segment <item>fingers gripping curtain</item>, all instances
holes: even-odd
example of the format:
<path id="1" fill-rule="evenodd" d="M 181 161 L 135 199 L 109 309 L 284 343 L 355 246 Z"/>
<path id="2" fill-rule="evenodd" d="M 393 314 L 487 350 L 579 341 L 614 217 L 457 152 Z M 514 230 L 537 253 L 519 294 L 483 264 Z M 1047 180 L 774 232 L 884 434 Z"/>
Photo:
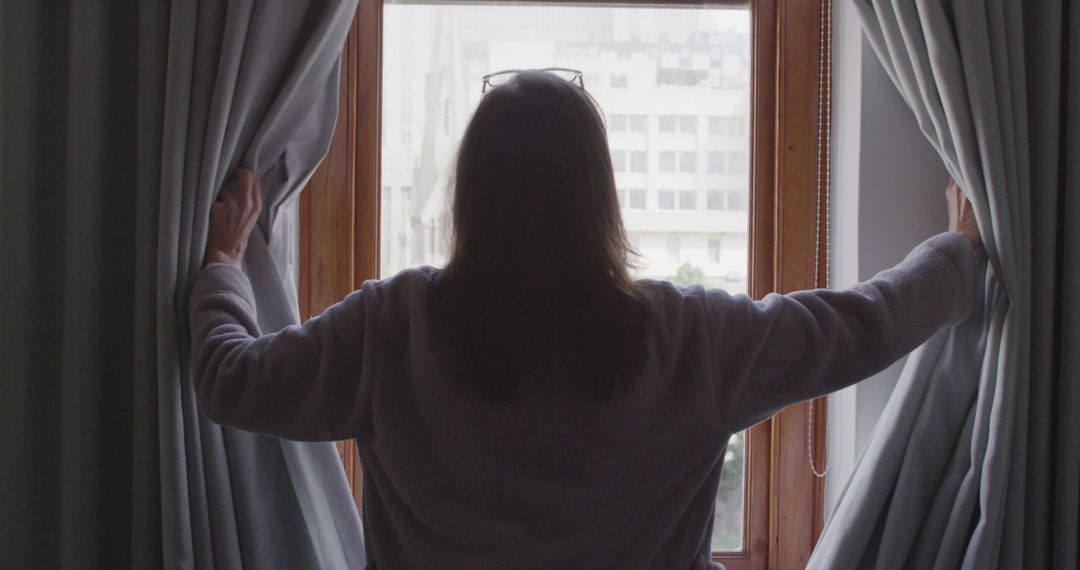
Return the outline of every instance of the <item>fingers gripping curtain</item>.
<path id="1" fill-rule="evenodd" d="M 1080 333 L 1076 301 L 1059 293 L 1078 281 L 1077 268 L 1062 262 L 1080 246 L 1075 228 L 1080 222 L 1076 204 L 1065 210 L 1065 187 L 1077 185 L 1078 139 L 1067 130 L 1066 111 L 1077 116 L 1080 55 L 1068 32 L 1080 29 L 1078 15 L 1059 1 L 1029 3 L 974 0 L 855 0 L 870 42 L 933 145 L 974 206 L 985 246 L 980 262 L 985 278 L 981 286 L 982 308 L 968 322 L 941 332 L 911 355 L 895 391 L 809 563 L 809 568 L 1076 568 L 1080 442 L 1076 420 L 1069 417 L 1080 405 L 1075 382 L 1080 366 L 1076 358 L 1061 350 L 1067 337 Z"/>
<path id="2" fill-rule="evenodd" d="M 355 9 L 355 1 L 250 0 L 225 2 L 174 2 L 171 10 L 162 159 L 158 280 L 160 430 L 162 459 L 164 561 L 166 567 L 205 568 L 353 568 L 362 566 L 364 557 L 359 520 L 334 445 L 290 442 L 217 426 L 199 414 L 190 376 L 186 296 L 203 258 L 210 207 L 224 181 L 238 165 L 260 172 L 264 209 L 250 240 L 244 266 L 255 291 L 259 324 L 266 333 L 298 322 L 292 276 L 281 255 L 295 238 L 283 213 L 296 196 L 328 149 L 336 117 L 340 55 Z"/>

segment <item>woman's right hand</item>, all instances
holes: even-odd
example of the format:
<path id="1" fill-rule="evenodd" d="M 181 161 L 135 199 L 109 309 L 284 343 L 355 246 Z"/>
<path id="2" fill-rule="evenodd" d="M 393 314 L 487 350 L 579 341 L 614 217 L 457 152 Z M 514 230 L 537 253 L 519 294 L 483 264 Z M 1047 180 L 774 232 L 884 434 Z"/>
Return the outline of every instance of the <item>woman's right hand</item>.
<path id="1" fill-rule="evenodd" d="M 210 220 L 207 243 L 204 258 L 204 264 L 221 263 L 240 268 L 246 251 L 248 239 L 261 211 L 261 192 L 258 174 L 243 168 L 238 168 L 232 181 L 223 186 L 211 208 Z"/>
<path id="2" fill-rule="evenodd" d="M 955 180 L 950 179 L 946 192 L 949 216 L 949 231 L 959 233 L 965 236 L 972 245 L 973 249 L 978 250 L 982 245 L 981 237 L 971 204 L 965 196 Z"/>

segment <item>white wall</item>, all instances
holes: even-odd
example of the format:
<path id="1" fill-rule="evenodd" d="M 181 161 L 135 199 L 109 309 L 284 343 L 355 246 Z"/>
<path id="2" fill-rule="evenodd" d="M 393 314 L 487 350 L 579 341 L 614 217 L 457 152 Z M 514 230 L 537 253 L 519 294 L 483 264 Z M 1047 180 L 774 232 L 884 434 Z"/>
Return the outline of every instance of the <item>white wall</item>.
<path id="1" fill-rule="evenodd" d="M 834 2 L 833 158 L 832 163 L 832 287 L 848 287 L 898 263 L 917 243 L 947 228 L 944 189 L 949 177 L 936 153 L 918 129 L 915 118 L 887 76 L 875 53 L 864 37 L 851 1 Z M 830 401 L 831 425 L 828 443 L 831 465 L 826 481 L 826 518 L 830 514 L 896 383 L 903 361 L 869 379 L 834 395 Z"/>

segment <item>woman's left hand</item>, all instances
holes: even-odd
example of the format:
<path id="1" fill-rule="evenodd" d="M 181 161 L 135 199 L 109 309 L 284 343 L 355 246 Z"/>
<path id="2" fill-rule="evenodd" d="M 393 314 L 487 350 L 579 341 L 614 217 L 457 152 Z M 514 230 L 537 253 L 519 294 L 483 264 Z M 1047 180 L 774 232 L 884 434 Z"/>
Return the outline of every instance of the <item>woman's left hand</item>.
<path id="1" fill-rule="evenodd" d="M 238 168 L 235 173 L 235 178 L 221 189 L 218 196 L 211 209 L 209 232 L 204 260 L 204 264 L 223 263 L 239 268 L 246 250 L 248 239 L 261 211 L 261 195 L 258 175 L 247 169 Z"/>

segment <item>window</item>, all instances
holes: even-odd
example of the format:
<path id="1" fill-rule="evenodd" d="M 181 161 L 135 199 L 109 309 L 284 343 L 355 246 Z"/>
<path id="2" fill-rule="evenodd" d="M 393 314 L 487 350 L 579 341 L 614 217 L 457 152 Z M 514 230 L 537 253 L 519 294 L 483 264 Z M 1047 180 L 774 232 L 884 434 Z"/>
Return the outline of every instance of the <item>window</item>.
<path id="1" fill-rule="evenodd" d="M 721 254 L 721 244 L 720 239 L 714 238 L 710 238 L 707 243 L 708 255 L 708 261 L 711 263 L 719 263 Z"/>
<path id="2" fill-rule="evenodd" d="M 662 210 L 671 210 L 675 209 L 675 192 L 668 190 L 661 190 L 658 194 L 658 208 Z"/>
<path id="3" fill-rule="evenodd" d="M 724 117 L 716 116 L 711 116 L 708 118 L 709 130 L 709 134 L 725 134 L 723 126 L 723 121 Z"/>
<path id="4" fill-rule="evenodd" d="M 708 170 L 709 174 L 724 174 L 727 170 L 726 155 L 722 152 L 718 151 L 709 151 L 707 156 Z"/>
<path id="5" fill-rule="evenodd" d="M 696 193 L 693 191 L 680 191 L 678 197 L 678 208 L 681 210 L 691 210 L 695 209 Z"/>
<path id="6" fill-rule="evenodd" d="M 302 317 L 314 316 L 369 279 L 418 262 L 416 255 L 445 256 L 447 231 L 434 224 L 432 202 L 446 186 L 436 171 L 421 184 L 408 174 L 420 163 L 380 143 L 384 139 L 400 145 L 402 125 L 392 123 L 404 113 L 382 114 L 395 92 L 412 91 L 413 105 L 410 152 L 421 152 L 432 124 L 437 136 L 428 165 L 448 160 L 456 134 L 481 95 L 462 82 L 462 94 L 427 103 L 424 93 L 451 93 L 450 89 L 417 81 L 417 69 L 430 69 L 435 41 L 465 41 L 459 71 L 478 76 L 495 69 L 571 64 L 574 51 L 537 50 L 488 52 L 493 24 L 502 39 L 527 37 L 509 30 L 525 19 L 529 25 L 555 24 L 567 43 L 576 43 L 580 54 L 597 49 L 607 33 L 633 34 L 619 49 L 672 35 L 682 38 L 636 63 L 641 79 L 619 54 L 627 82 L 615 95 L 632 98 L 638 89 L 656 90 L 648 105 L 621 107 L 637 140 L 655 133 L 684 132 L 681 116 L 670 111 L 693 108 L 696 116 L 743 116 L 715 132 L 710 118 L 703 139 L 707 171 L 713 174 L 711 150 L 725 153 L 717 169 L 751 186 L 741 191 L 741 210 L 716 209 L 717 198 L 704 188 L 706 209 L 684 214 L 679 209 L 660 212 L 646 208 L 646 197 L 664 177 L 633 176 L 641 186 L 627 190 L 629 239 L 646 258 L 641 275 L 671 278 L 685 264 L 690 276 L 703 267 L 726 268 L 718 285 L 759 298 L 772 290 L 787 291 L 815 286 L 804 269 L 823 242 L 813 232 L 815 185 L 814 150 L 825 141 L 813 128 L 818 102 L 817 71 L 822 3 L 756 0 L 690 11 L 678 6 L 649 7 L 619 3 L 620 26 L 588 27 L 589 17 L 611 11 L 605 0 L 585 0 L 573 5 L 502 4 L 485 0 L 410 4 L 405 0 L 359 0 L 353 27 L 342 54 L 340 111 L 331 150 L 301 196 L 301 238 L 299 296 Z M 807 468 L 807 405 L 797 405 L 730 439 L 711 538 L 716 558 L 730 570 L 797 567 L 804 563 L 820 530 L 821 486 Z M 424 34 L 438 12 L 460 21 L 475 13 L 500 13 L 463 33 Z M 353 442 L 339 443 L 347 478 L 360 501 L 363 474 Z M 708 107 L 684 106 L 680 98 L 697 90 L 726 91 L 743 99 L 705 96 Z M 580 64 L 599 97 L 613 70 Z M 682 226 L 675 236 L 650 231 L 652 215 L 671 218 Z M 812 429 L 818 443 L 811 451 L 821 462 L 824 415 L 816 407 Z M 632 150 L 625 159 L 631 172 L 646 172 L 646 150 Z M 382 185 L 402 189 L 398 202 L 379 204 Z M 709 240 L 720 240 L 720 263 L 709 263 Z M 720 219 L 738 221 L 739 227 L 713 231 Z M 678 256 L 668 255 L 669 237 L 676 238 Z M 717 44 L 711 38 L 719 33 L 737 37 Z M 423 18 L 402 17 L 409 9 L 424 14 Z M 639 33 L 653 26 L 662 34 Z M 407 199 L 403 189 L 410 184 L 414 189 Z M 571 37 L 577 33 L 590 36 L 579 41 Z"/>
<path id="7" fill-rule="evenodd" d="M 747 153 L 744 151 L 730 151 L 726 153 L 727 160 L 728 172 L 732 174 L 743 174 L 747 173 Z"/>
<path id="8" fill-rule="evenodd" d="M 681 240 L 677 237 L 667 238 L 667 251 L 668 257 L 672 262 L 677 263 L 681 261 Z"/>
<path id="9" fill-rule="evenodd" d="M 697 156 L 695 151 L 685 151 L 679 153 L 679 171 L 685 173 L 692 173 L 696 172 L 696 160 Z"/>
<path id="10" fill-rule="evenodd" d="M 609 127 L 610 131 L 623 132 L 627 130 L 628 116 L 621 114 L 612 114 L 609 119 Z"/>
<path id="11" fill-rule="evenodd" d="M 706 208 L 709 210 L 720 210 L 724 209 L 724 192 L 716 190 L 711 190 L 707 192 L 706 199 Z"/>
<path id="12" fill-rule="evenodd" d="M 677 128 L 677 117 L 673 115 L 661 115 L 658 120 L 659 128 L 660 132 L 676 132 Z"/>
<path id="13" fill-rule="evenodd" d="M 627 76 L 624 74 L 613 74 L 611 77 L 611 88 L 627 88 Z"/>
<path id="14" fill-rule="evenodd" d="M 727 193 L 727 209 L 734 211 L 742 211 L 747 209 L 746 202 L 746 193 L 741 190 L 729 190 Z"/>
<path id="15" fill-rule="evenodd" d="M 675 172 L 676 170 L 676 153 L 672 151 L 661 151 L 659 154 L 659 171 L 664 173 Z"/>
<path id="16" fill-rule="evenodd" d="M 621 150 L 611 150 L 612 164 L 614 172 L 624 172 L 626 169 L 626 152 Z"/>
<path id="17" fill-rule="evenodd" d="M 746 134 L 746 116 L 724 115 L 726 116 L 709 116 L 709 130 L 710 134 L 725 136 L 741 136 Z"/>
<path id="18" fill-rule="evenodd" d="M 693 133 L 697 132 L 697 116 L 660 115 L 659 120 L 660 132 L 670 132 Z"/>
<path id="19" fill-rule="evenodd" d="M 695 133 L 697 130 L 697 116 L 679 116 L 679 131 L 685 133 Z"/>
<path id="20" fill-rule="evenodd" d="M 708 172 L 711 174 L 745 174 L 747 171 L 747 153 L 744 151 L 709 151 L 707 156 L 708 166 Z"/>

